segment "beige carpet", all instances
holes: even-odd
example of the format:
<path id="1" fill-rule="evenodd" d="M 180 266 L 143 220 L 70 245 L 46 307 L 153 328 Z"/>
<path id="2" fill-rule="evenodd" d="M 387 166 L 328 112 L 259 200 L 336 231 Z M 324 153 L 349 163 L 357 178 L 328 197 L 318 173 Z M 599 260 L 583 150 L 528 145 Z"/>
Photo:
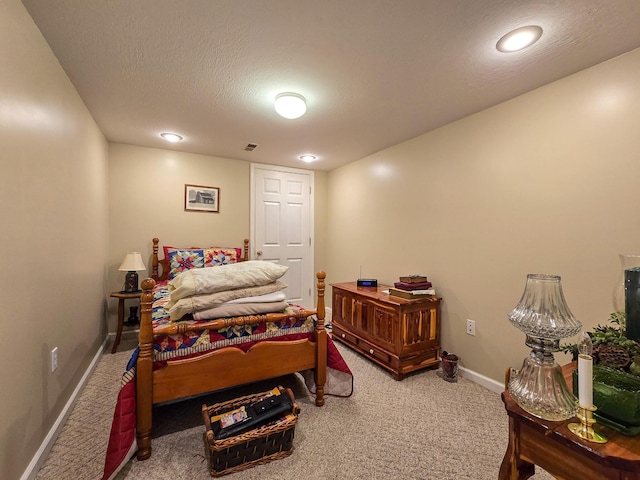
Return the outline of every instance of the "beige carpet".
<path id="1" fill-rule="evenodd" d="M 298 377 L 293 375 L 273 381 L 160 407 L 154 410 L 153 456 L 147 461 L 130 460 L 116 479 L 205 479 L 210 477 L 204 455 L 200 409 L 202 403 L 211 404 L 250 392 L 265 390 L 278 383 L 292 387 L 302 410 L 295 431 L 294 449 L 292 456 L 225 477 L 233 480 L 258 479 L 408 479 L 469 480 L 495 479 L 507 444 L 507 417 L 499 395 L 463 378 L 456 383 L 444 382 L 440 370 L 429 370 L 411 375 L 401 382 L 396 381 L 387 373 L 345 347 L 337 345 L 355 375 L 354 395 L 349 398 L 326 397 L 326 406 L 318 408 Z M 69 419 L 37 477 L 43 479 L 95 480 L 101 477 L 111 420 L 122 373 L 131 354 L 131 350 L 103 356 L 77 403 Z M 546 472 L 538 470 L 535 480 L 552 479 Z"/>

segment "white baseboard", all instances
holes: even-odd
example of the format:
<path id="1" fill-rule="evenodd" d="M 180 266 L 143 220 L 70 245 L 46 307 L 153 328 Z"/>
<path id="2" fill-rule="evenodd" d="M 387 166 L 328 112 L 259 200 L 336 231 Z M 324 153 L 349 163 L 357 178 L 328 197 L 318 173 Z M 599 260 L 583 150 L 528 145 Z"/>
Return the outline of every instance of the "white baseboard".
<path id="1" fill-rule="evenodd" d="M 49 453 L 72 411 L 75 404 L 81 392 L 89 378 L 93 372 L 106 346 L 109 337 L 107 335 L 104 341 L 99 348 L 92 361 L 56 420 L 37 451 L 21 477 L 20 480 L 33 480 L 44 463 Z"/>
<path id="2" fill-rule="evenodd" d="M 467 368 L 459 367 L 459 369 L 463 377 L 488 389 L 494 392 L 499 394 L 504 391 L 504 384 L 487 377 Z"/>

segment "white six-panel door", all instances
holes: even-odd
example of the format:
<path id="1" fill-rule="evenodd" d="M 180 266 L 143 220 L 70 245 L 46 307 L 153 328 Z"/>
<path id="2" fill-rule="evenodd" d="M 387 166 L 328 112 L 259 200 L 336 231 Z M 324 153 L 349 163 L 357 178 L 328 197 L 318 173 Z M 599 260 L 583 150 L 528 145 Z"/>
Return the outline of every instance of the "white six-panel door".
<path id="1" fill-rule="evenodd" d="M 312 194 L 313 172 L 282 167 L 252 164 L 251 171 L 251 258 L 287 265 L 289 269 L 281 280 L 288 285 L 286 292 L 288 301 L 310 308 L 315 306 L 315 280 L 313 260 L 313 199 Z"/>

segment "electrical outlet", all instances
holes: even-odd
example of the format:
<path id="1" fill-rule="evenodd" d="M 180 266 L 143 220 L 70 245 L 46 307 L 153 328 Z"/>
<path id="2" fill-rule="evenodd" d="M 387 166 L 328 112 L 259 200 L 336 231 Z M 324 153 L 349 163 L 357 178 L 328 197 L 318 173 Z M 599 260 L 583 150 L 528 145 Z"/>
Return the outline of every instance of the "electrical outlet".
<path id="1" fill-rule="evenodd" d="M 470 335 L 475 336 L 475 321 L 470 319 L 467 319 L 466 330 L 467 334 Z"/>
<path id="2" fill-rule="evenodd" d="M 55 372 L 58 367 L 58 347 L 55 347 L 51 352 L 51 373 Z"/>

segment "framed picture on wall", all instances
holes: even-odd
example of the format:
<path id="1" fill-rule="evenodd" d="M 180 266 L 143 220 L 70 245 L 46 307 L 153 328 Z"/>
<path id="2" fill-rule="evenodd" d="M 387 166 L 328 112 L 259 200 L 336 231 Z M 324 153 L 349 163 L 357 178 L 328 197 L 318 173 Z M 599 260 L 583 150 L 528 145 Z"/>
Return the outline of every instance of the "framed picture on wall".
<path id="1" fill-rule="evenodd" d="M 196 211 L 218 213 L 219 209 L 220 192 L 218 187 L 185 184 L 184 205 L 185 211 Z"/>

